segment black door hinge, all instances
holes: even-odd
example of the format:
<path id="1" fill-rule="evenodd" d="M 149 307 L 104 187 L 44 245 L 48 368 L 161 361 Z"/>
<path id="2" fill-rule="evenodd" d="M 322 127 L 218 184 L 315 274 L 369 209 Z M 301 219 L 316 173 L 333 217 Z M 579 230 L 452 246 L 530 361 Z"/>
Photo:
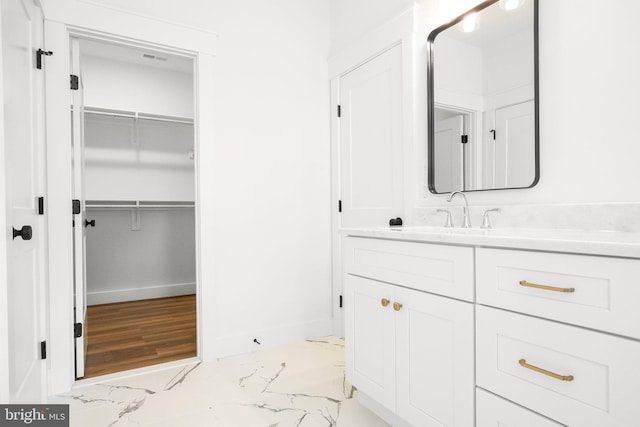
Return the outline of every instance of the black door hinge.
<path id="1" fill-rule="evenodd" d="M 342 202 L 340 199 L 338 202 L 338 211 L 339 213 L 342 212 Z"/>
<path id="2" fill-rule="evenodd" d="M 468 135 L 461 135 L 461 143 L 464 144 L 468 143 Z"/>
<path id="3" fill-rule="evenodd" d="M 38 197 L 37 202 L 38 202 L 37 213 L 39 215 L 44 215 L 44 197 Z"/>
<path id="4" fill-rule="evenodd" d="M 495 129 L 488 131 L 493 134 L 493 140 L 496 140 L 496 130 Z"/>
<path id="5" fill-rule="evenodd" d="M 339 297 L 339 308 L 342 308 L 343 306 L 343 297 L 341 294 Z"/>
<path id="6" fill-rule="evenodd" d="M 53 55 L 53 51 L 45 51 L 39 48 L 36 52 L 36 68 L 38 69 L 42 69 L 42 56 L 49 56 Z"/>
<path id="7" fill-rule="evenodd" d="M 83 326 L 82 328 L 82 323 L 75 323 L 74 326 L 74 337 L 77 338 L 82 337 L 82 332 Z"/>
<path id="8" fill-rule="evenodd" d="M 41 358 L 41 360 L 45 360 L 47 357 L 47 352 L 46 341 L 42 341 L 40 344 Z"/>
<path id="9" fill-rule="evenodd" d="M 79 88 L 79 77 L 76 75 L 72 75 L 74 74 L 70 75 L 70 89 L 73 90 L 78 90 Z"/>
<path id="10" fill-rule="evenodd" d="M 72 212 L 74 215 L 82 213 L 81 212 L 81 205 L 80 200 L 79 200 L 76 199 L 72 200 Z"/>
<path id="11" fill-rule="evenodd" d="M 341 115 L 341 106 L 339 105 L 337 105 L 337 117 L 339 117 L 340 119 Z"/>

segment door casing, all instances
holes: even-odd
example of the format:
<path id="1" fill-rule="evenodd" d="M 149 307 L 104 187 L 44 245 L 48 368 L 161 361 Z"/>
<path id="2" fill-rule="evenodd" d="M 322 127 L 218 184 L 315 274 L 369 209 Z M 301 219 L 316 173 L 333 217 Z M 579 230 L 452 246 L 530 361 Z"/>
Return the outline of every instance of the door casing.
<path id="1" fill-rule="evenodd" d="M 212 338 L 215 332 L 215 289 L 212 285 L 213 263 L 200 264 L 200 259 L 211 259 L 212 244 L 199 237 L 208 234 L 215 220 L 214 215 L 203 215 L 203 210 L 212 208 L 205 203 L 200 203 L 201 164 L 213 157 L 213 126 L 210 120 L 198 120 L 199 117 L 213 117 L 214 104 L 210 94 L 213 89 L 215 41 L 214 34 L 116 10 L 65 0 L 53 2 L 42 0 L 45 17 L 45 46 L 55 53 L 47 63 L 46 77 L 47 147 L 47 188 L 49 199 L 49 238 L 52 243 L 49 252 L 49 329 L 51 333 L 49 380 L 49 394 L 67 393 L 74 385 L 73 293 L 73 246 L 71 226 L 72 175 L 71 152 L 71 127 L 69 111 L 69 75 L 70 41 L 73 37 L 96 38 L 194 57 L 195 129 L 195 148 L 196 259 L 198 355 L 201 360 L 215 359 L 215 343 Z M 77 6 L 71 9 L 59 3 Z"/>

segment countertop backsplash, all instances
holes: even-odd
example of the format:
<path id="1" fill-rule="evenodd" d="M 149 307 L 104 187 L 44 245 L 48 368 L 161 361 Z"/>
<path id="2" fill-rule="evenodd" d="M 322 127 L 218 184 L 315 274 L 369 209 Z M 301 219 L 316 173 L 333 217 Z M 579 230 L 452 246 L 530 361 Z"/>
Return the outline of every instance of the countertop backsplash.
<path id="1" fill-rule="evenodd" d="M 482 224 L 483 213 L 488 209 L 499 208 L 501 212 L 493 212 L 489 214 L 492 228 L 520 228 L 529 229 L 534 228 L 621 232 L 640 233 L 640 203 L 590 203 L 586 204 L 550 204 L 488 205 L 470 205 L 472 227 L 477 228 Z M 445 224 L 446 215 L 435 211 L 438 209 L 448 209 L 452 214 L 455 227 L 459 227 L 462 223 L 462 204 L 457 200 L 455 203 L 447 203 L 426 207 L 417 207 L 414 211 L 415 223 L 406 225 L 419 226 L 441 226 Z"/>

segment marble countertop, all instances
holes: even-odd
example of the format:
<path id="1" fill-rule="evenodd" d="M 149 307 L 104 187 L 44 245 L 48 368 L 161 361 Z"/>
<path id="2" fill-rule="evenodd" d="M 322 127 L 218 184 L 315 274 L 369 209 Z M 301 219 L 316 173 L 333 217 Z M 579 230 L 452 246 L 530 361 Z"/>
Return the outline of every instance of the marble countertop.
<path id="1" fill-rule="evenodd" d="M 593 231 L 558 229 L 502 229 L 498 228 L 487 230 L 476 228 L 467 229 L 461 228 L 427 227 L 343 228 L 340 233 L 344 236 L 351 236 L 414 241 L 429 243 L 436 243 L 487 247 L 510 248 L 621 257 L 632 258 L 640 258 L 640 233 L 632 233 L 608 231 Z"/>

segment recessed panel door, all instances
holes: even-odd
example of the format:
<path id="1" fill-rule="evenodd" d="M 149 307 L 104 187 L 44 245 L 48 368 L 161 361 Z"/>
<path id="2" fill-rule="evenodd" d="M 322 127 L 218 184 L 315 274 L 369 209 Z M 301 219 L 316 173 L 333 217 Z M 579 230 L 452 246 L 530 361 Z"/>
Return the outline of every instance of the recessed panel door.
<path id="1" fill-rule="evenodd" d="M 342 202 L 341 227 L 386 226 L 390 218 L 401 217 L 403 208 L 402 179 L 402 109 L 401 100 L 402 84 L 401 75 L 402 67 L 401 46 L 396 46 L 343 76 L 340 80 L 340 91 L 339 100 L 341 108 L 340 127 L 340 195 Z"/>
<path id="2" fill-rule="evenodd" d="M 508 188 L 527 187 L 531 185 L 535 178 L 535 115 L 535 104 L 532 100 L 496 109 L 495 115 L 495 127 L 496 131 L 495 150 L 495 170 L 496 188 Z"/>
<path id="3" fill-rule="evenodd" d="M 44 235 L 42 216 L 38 215 L 39 178 L 41 170 L 39 141 L 41 136 L 37 113 L 37 80 L 39 71 L 35 69 L 35 52 L 40 46 L 36 39 L 41 32 L 39 12 L 30 0 L 1 0 L 2 78 L 3 114 L 2 121 L 7 223 L 5 229 L 4 242 L 7 254 L 7 314 L 8 323 L 9 399 L 13 402 L 38 402 L 42 400 L 43 386 L 43 363 L 41 359 L 40 302 L 42 274 L 41 270 Z"/>
<path id="4" fill-rule="evenodd" d="M 397 383 L 397 414 L 413 426 L 429 427 L 450 426 L 465 427 L 474 425 L 474 397 L 475 389 L 474 366 L 474 304 L 398 287 L 396 291 L 396 301 L 403 305 L 396 313 Z"/>
<path id="5" fill-rule="evenodd" d="M 380 282 L 356 276 L 346 275 L 345 282 L 345 307 L 346 379 L 357 386 L 359 390 L 391 410 L 395 412 L 395 360 L 396 356 L 395 343 L 395 325 L 393 305 L 395 292 L 393 286 Z"/>

